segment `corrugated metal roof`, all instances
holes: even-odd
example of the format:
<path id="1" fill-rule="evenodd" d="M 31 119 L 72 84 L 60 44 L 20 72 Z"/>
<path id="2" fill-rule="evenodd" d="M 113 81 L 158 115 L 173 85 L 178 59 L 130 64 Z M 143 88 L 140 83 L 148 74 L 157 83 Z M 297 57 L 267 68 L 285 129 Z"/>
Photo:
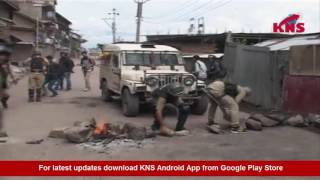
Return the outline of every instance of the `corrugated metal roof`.
<path id="1" fill-rule="evenodd" d="M 255 46 L 264 47 L 269 47 L 271 51 L 285 50 L 289 50 L 291 46 L 306 45 L 311 45 L 320 44 L 320 34 L 317 35 L 301 36 L 285 39 L 275 39 L 262 42 L 255 45 Z"/>

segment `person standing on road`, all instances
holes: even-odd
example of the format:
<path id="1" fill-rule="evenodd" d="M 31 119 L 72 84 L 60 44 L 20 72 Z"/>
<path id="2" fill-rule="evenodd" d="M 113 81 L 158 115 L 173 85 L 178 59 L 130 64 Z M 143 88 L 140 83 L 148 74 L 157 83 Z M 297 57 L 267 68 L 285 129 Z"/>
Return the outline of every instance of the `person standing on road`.
<path id="1" fill-rule="evenodd" d="M 11 70 L 10 65 L 10 60 L 11 52 L 10 48 L 8 48 L 6 43 L 4 42 L 0 42 L 0 72 L 3 79 L 1 84 L 2 88 L 1 102 L 4 108 L 8 108 L 8 105 L 7 101 L 9 100 L 10 96 L 7 91 L 8 87 L 8 76 L 10 76 L 12 80 L 12 81 L 15 85 L 17 82 Z"/>
<path id="2" fill-rule="evenodd" d="M 61 57 L 59 61 L 59 63 L 62 67 L 64 74 L 63 72 L 63 77 L 60 87 L 61 85 L 61 90 L 63 89 L 64 79 L 66 80 L 66 90 L 68 91 L 72 89 L 71 74 L 73 73 L 74 63 L 70 57 L 69 57 L 68 53 L 64 52 L 62 54 L 61 52 Z"/>
<path id="3" fill-rule="evenodd" d="M 181 135 L 185 135 L 189 133 L 189 131 L 185 129 L 184 125 L 185 125 L 187 119 L 190 112 L 190 107 L 184 103 L 180 96 L 183 92 L 184 88 L 178 85 L 174 84 L 170 84 L 158 89 L 153 92 L 153 96 L 156 102 L 154 112 L 155 119 L 153 124 L 152 126 L 152 130 L 157 131 L 155 130 L 160 130 L 160 134 L 166 136 Z M 170 103 L 174 105 L 178 108 L 178 120 L 176 126 L 175 131 L 172 130 L 165 125 L 164 120 L 164 110 L 166 103 Z"/>
<path id="4" fill-rule="evenodd" d="M 53 57 L 51 56 L 47 56 L 49 63 L 47 70 L 47 77 L 46 77 L 48 84 L 48 89 L 52 94 L 51 98 L 52 97 L 54 97 L 58 95 L 57 91 L 56 91 L 54 86 L 58 83 L 59 79 L 58 79 L 60 71 L 60 67 L 59 64 L 53 61 Z"/>
<path id="5" fill-rule="evenodd" d="M 208 127 L 211 132 L 216 133 L 220 133 L 221 130 L 219 124 L 215 123 L 215 118 L 216 110 L 219 105 L 223 113 L 225 119 L 231 122 L 231 133 L 237 133 L 244 132 L 246 129 L 241 129 L 240 125 L 239 114 L 239 104 L 242 100 L 245 97 L 251 93 L 250 88 L 246 87 L 242 87 L 235 84 L 225 82 L 221 80 L 217 80 L 209 84 L 207 88 L 209 97 L 210 97 L 211 106 L 209 110 L 208 119 Z"/>
<path id="6" fill-rule="evenodd" d="M 194 73 L 196 77 L 200 80 L 205 81 L 207 78 L 207 68 L 204 62 L 203 63 L 198 55 L 196 55 L 194 56 L 195 64 L 195 71 Z"/>
<path id="7" fill-rule="evenodd" d="M 0 44 L 0 65 L 1 63 L 0 70 L 0 96 L 1 100 L 5 99 L 7 100 L 9 96 L 6 90 L 8 88 L 7 83 L 7 78 L 8 74 L 11 74 L 10 68 L 9 66 L 9 62 L 12 51 L 11 49 L 5 41 L 1 41 Z M 0 137 L 7 137 L 7 134 L 4 130 L 3 121 L 3 113 L 1 108 L 0 110 Z M 12 74 L 12 79 L 15 81 L 16 81 L 13 76 Z M 2 104 L 5 106 L 6 108 L 6 104 Z"/>
<path id="8" fill-rule="evenodd" d="M 44 59 L 44 58 L 41 57 L 41 53 L 39 51 L 35 51 L 37 52 L 33 53 L 32 57 L 30 61 L 30 66 L 29 85 L 29 102 L 34 102 L 34 94 L 36 94 L 36 100 L 37 102 L 41 102 L 42 92 L 42 90 L 45 78 L 44 74 L 47 64 Z"/>
<path id="9" fill-rule="evenodd" d="M 88 55 L 86 51 L 84 51 L 83 53 L 82 51 L 82 56 L 80 66 L 81 64 L 83 74 L 84 76 L 85 83 L 85 87 L 84 91 L 90 91 L 91 89 L 90 79 L 91 73 L 94 69 L 95 63 L 93 59 L 92 61 L 92 59 L 88 57 Z"/>
<path id="10" fill-rule="evenodd" d="M 209 84 L 217 79 L 222 79 L 226 77 L 227 73 L 227 69 L 223 66 L 222 62 L 222 58 L 217 59 L 213 58 L 215 57 L 209 56 L 209 63 L 210 61 L 209 67 L 207 73 L 207 83 Z"/>

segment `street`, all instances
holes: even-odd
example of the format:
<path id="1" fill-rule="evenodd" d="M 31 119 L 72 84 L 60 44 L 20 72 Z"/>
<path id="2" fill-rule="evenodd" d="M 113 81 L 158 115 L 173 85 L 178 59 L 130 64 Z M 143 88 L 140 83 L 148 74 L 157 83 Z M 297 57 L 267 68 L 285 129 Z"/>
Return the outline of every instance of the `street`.
<path id="1" fill-rule="evenodd" d="M 82 92 L 84 84 L 80 68 L 76 68 L 76 73 L 72 76 L 73 84 L 73 91 L 61 91 L 57 98 L 45 97 L 42 103 L 27 103 L 27 77 L 20 81 L 18 85 L 12 88 L 10 92 L 11 96 L 9 109 L 5 111 L 5 126 L 9 136 L 8 143 L 1 145 L 0 159 L 80 159 L 162 159 L 194 159 L 198 160 L 205 159 L 246 159 L 250 160 L 255 159 L 287 159 L 291 160 L 306 159 L 320 159 L 320 151 L 319 132 L 299 128 L 287 127 L 288 126 L 265 129 L 261 132 L 250 131 L 244 134 L 230 134 L 216 135 L 208 133 L 205 129 L 205 125 L 207 116 L 190 116 L 188 120 L 187 126 L 191 131 L 191 136 L 170 138 L 162 137 L 157 137 L 153 148 L 149 149 L 141 149 L 129 153 L 119 152 L 107 156 L 95 153 L 86 152 L 78 150 L 73 144 L 68 144 L 59 140 L 47 139 L 48 133 L 55 128 L 71 126 L 76 120 L 85 120 L 94 117 L 98 121 L 106 121 L 114 123 L 121 122 L 130 122 L 141 125 L 148 126 L 152 123 L 153 117 L 150 111 L 142 112 L 137 118 L 128 118 L 122 115 L 120 104 L 119 102 L 113 102 L 105 103 L 100 98 L 100 92 L 98 86 L 98 70 L 97 67 L 92 77 L 93 90 L 90 92 Z M 27 140 L 46 138 L 43 144 L 39 145 L 25 145 Z M 171 117 L 167 119 L 173 126 L 175 122 L 175 118 Z M 69 152 L 73 151 L 72 156 Z"/>
<path id="2" fill-rule="evenodd" d="M 148 144 L 141 148 L 121 148 L 114 150 L 110 153 L 100 153 L 89 148 L 82 148 L 78 145 L 68 143 L 62 140 L 47 138 L 49 131 L 55 128 L 71 126 L 76 120 L 83 120 L 94 117 L 98 121 L 106 121 L 114 123 L 125 122 L 130 122 L 141 125 L 148 126 L 152 123 L 153 118 L 151 111 L 143 111 L 140 116 L 133 118 L 127 118 L 122 115 L 120 104 L 119 102 L 104 103 L 100 98 L 100 93 L 98 83 L 98 68 L 96 68 L 92 76 L 92 82 L 93 90 L 90 92 L 82 92 L 84 85 L 83 78 L 79 67 L 76 67 L 76 73 L 72 75 L 73 85 L 73 91 L 61 91 L 59 96 L 54 98 L 48 97 L 44 98 L 42 103 L 27 103 L 27 78 L 22 79 L 16 86 L 12 87 L 10 91 L 11 97 L 9 104 L 9 109 L 5 111 L 5 128 L 9 135 L 7 139 L 7 143 L 0 143 L 0 159 L 5 160 L 105 160 L 199 160 L 312 160 L 320 158 L 320 131 L 286 126 L 281 126 L 273 128 L 266 128 L 260 132 L 251 131 L 243 134 L 232 134 L 228 133 L 220 135 L 211 134 L 206 131 L 205 126 L 207 115 L 203 116 L 190 116 L 186 127 L 192 131 L 189 136 L 171 138 L 158 136 Z M 25 141 L 43 139 L 45 141 L 38 145 L 28 145 Z M 165 119 L 173 126 L 175 122 L 175 116 Z"/>

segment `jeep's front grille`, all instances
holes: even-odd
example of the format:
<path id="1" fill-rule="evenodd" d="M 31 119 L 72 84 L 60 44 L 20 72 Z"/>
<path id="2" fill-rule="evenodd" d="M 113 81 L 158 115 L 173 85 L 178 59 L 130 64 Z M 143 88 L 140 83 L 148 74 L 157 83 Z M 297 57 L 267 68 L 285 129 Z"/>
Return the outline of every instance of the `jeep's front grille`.
<path id="1" fill-rule="evenodd" d="M 165 85 L 173 83 L 181 83 L 181 81 L 182 77 L 178 75 L 160 75 L 159 77 L 158 75 L 159 83 L 159 87 L 165 86 Z"/>
<path id="2" fill-rule="evenodd" d="M 151 77 L 156 78 L 158 83 L 158 87 L 162 87 L 169 84 L 174 83 L 182 83 L 183 76 L 186 76 L 183 74 L 168 74 L 170 75 L 166 74 L 149 74 L 145 77 Z"/>

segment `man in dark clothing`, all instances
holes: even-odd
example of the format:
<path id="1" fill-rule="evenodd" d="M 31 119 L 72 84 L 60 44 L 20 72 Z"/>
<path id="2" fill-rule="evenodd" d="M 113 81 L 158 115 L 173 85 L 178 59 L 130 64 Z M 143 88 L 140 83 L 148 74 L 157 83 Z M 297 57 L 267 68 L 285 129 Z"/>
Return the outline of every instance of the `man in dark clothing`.
<path id="1" fill-rule="evenodd" d="M 47 56 L 47 58 L 49 62 L 47 73 L 47 77 L 48 86 L 48 90 L 51 91 L 53 97 L 57 96 L 58 94 L 54 87 L 58 80 L 58 76 L 60 72 L 60 68 L 59 64 L 53 61 L 53 57 L 51 56 Z"/>
<path id="2" fill-rule="evenodd" d="M 0 53 L 1 53 L 0 64 L 0 71 L 1 75 L 3 78 L 2 84 L 1 85 L 3 89 L 2 97 L 1 98 L 1 102 L 4 108 L 8 108 L 8 104 L 7 101 L 9 100 L 10 96 L 7 91 L 8 87 L 8 76 L 10 76 L 14 84 L 18 83 L 17 82 L 11 70 L 10 65 L 10 60 L 11 52 L 9 49 L 11 48 L 6 49 L 7 45 L 5 42 L 0 42 L 2 47 L 3 47 Z"/>
<path id="3" fill-rule="evenodd" d="M 64 78 L 66 81 L 66 90 L 71 90 L 72 86 L 71 77 L 71 73 L 73 73 L 74 63 L 70 58 L 67 53 L 63 52 L 65 53 L 61 53 L 61 57 L 59 61 L 59 63 L 62 67 L 64 73 L 63 74 L 63 78 L 61 84 L 61 89 L 63 88 L 63 84 Z"/>
<path id="4" fill-rule="evenodd" d="M 8 44 L 4 41 L 1 41 L 0 44 L 0 63 L 3 64 L 7 64 L 9 61 L 12 51 Z M 7 89 L 6 82 L 7 81 L 6 79 L 7 73 L 4 72 L 5 69 L 1 66 L 0 77 L 0 98 L 3 98 L 8 96 L 8 94 L 6 92 L 6 87 Z M 3 122 L 2 109 L 0 109 L 0 137 L 6 137 L 7 135 L 8 134 L 4 131 Z"/>
<path id="5" fill-rule="evenodd" d="M 42 90 L 45 78 L 44 74 L 45 68 L 47 65 L 47 64 L 43 58 L 41 57 L 41 53 L 38 51 L 34 52 L 30 61 L 30 66 L 29 85 L 29 102 L 34 102 L 34 95 L 36 92 L 36 101 L 39 102 L 41 101 L 42 94 Z"/>
<path id="6" fill-rule="evenodd" d="M 227 75 L 227 71 L 225 67 L 223 66 L 222 62 L 222 58 L 218 59 L 216 59 L 213 57 L 209 57 L 210 61 L 209 68 L 207 72 L 208 78 L 208 80 L 207 84 L 209 84 L 214 81 L 218 79 L 223 79 Z"/>
<path id="7" fill-rule="evenodd" d="M 152 124 L 152 129 L 155 130 L 160 130 L 160 134 L 167 136 L 173 136 L 174 134 L 181 135 L 186 135 L 188 132 L 185 128 L 184 126 L 188 117 L 190 111 L 190 107 L 184 103 L 180 96 L 183 92 L 184 88 L 180 86 L 175 84 L 170 84 L 165 86 L 154 91 L 153 95 L 156 101 L 155 107 L 154 112 L 155 110 L 155 120 L 153 126 Z M 176 125 L 175 132 L 169 128 L 167 128 L 164 122 L 164 113 L 163 111 L 167 103 L 170 103 L 174 105 L 178 108 L 179 112 L 178 117 L 178 121 Z"/>

